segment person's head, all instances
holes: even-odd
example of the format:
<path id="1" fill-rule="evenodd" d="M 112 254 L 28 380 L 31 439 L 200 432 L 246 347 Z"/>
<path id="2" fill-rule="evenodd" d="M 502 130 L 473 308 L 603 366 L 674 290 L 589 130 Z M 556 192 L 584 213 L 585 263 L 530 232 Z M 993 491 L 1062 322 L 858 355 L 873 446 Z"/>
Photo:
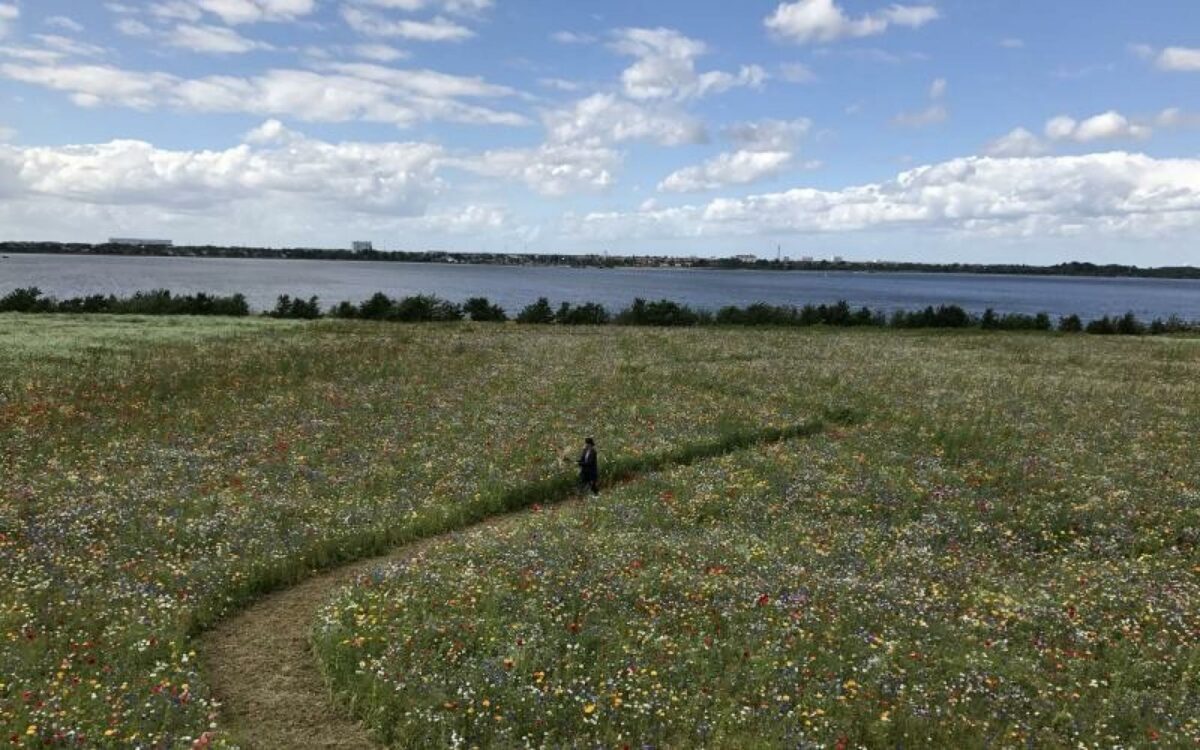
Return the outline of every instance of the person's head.
<path id="1" fill-rule="evenodd" d="M 585 438 L 585 440 L 586 445 L 594 447 L 595 446 L 595 442 L 593 438 L 589 437 Z"/>

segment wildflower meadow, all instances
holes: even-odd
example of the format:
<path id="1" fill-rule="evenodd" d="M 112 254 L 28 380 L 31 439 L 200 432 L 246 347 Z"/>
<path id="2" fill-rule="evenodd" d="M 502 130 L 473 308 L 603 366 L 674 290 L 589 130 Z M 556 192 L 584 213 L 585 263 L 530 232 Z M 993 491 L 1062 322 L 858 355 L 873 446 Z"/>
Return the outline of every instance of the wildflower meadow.
<path id="1" fill-rule="evenodd" d="M 1196 429 L 1195 348 L 1183 342 L 1146 350 L 1065 348 L 1059 340 L 866 337 L 842 341 L 840 383 L 857 383 L 867 416 L 861 423 L 657 473 L 561 511 L 532 514 L 516 524 L 454 535 L 405 563 L 367 575 L 325 607 L 313 632 L 328 675 L 385 744 L 398 747 L 1179 747 L 1200 744 L 1200 471 L 1192 444 Z M 774 347 L 738 339 L 722 344 L 767 368 Z M 813 374 L 794 362 L 770 375 L 783 388 L 803 389 Z M 820 343 L 794 338 L 801 351 Z"/>
<path id="2" fill-rule="evenodd" d="M 1196 451 L 1200 346 L 1187 339 L 1103 339 L 1025 333 L 535 327 L 484 323 L 410 324 L 2 315 L 0 327 L 0 741 L 12 747 L 233 748 L 199 663 L 195 636 L 261 594 L 324 568 L 468 525 L 504 510 L 548 504 L 501 527 L 450 534 L 403 566 L 380 570 L 333 598 L 313 623 L 313 640 L 333 690 L 391 746 L 871 747 L 897 744 L 1096 746 L 1188 745 L 1200 741 L 1200 553 Z M 549 508 L 569 490 L 582 437 L 595 436 L 607 476 L 626 470 L 598 499 Z"/>

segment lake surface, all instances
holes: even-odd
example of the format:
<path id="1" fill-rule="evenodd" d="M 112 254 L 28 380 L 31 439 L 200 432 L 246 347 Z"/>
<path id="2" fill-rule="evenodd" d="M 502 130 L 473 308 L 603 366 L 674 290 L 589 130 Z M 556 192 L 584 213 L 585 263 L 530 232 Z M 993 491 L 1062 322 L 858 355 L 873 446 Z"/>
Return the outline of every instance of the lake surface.
<path id="1" fill-rule="evenodd" d="M 359 302 L 379 290 L 394 297 L 430 293 L 459 303 L 473 296 L 485 296 L 512 312 L 544 295 L 554 303 L 596 301 L 615 311 L 637 298 L 673 300 L 708 309 L 759 302 L 793 305 L 829 303 L 844 299 L 853 305 L 887 310 L 923 308 L 928 305 L 955 304 L 978 314 L 990 306 L 1000 312 L 1079 314 L 1084 320 L 1132 311 L 1142 319 L 1175 315 L 1200 322 L 1200 280 L 1117 279 L 898 273 L 732 271 L 676 269 L 585 269 L 376 262 L 39 255 L 19 254 L 0 259 L 0 296 L 18 287 L 36 286 L 47 294 L 62 298 L 92 294 L 128 295 L 136 291 L 165 288 L 177 293 L 244 294 L 256 310 L 272 308 L 278 295 L 318 296 L 325 307 L 344 300 Z"/>

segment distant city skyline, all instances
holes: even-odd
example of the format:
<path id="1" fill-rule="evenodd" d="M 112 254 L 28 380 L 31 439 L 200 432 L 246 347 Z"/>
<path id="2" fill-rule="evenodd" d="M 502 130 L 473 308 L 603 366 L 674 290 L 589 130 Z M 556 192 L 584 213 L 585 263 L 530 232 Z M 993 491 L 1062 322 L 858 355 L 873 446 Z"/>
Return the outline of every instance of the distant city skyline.
<path id="1" fill-rule="evenodd" d="M 99 242 L 111 237 L 157 237 L 183 244 L 347 247 L 368 240 L 378 248 L 485 252 L 846 258 L 937 263 L 1119 263 L 1145 266 L 1200 265 L 1200 3 L 1000 0 L 791 0 L 787 2 L 444 0 L 0 0 L 0 239 Z"/>

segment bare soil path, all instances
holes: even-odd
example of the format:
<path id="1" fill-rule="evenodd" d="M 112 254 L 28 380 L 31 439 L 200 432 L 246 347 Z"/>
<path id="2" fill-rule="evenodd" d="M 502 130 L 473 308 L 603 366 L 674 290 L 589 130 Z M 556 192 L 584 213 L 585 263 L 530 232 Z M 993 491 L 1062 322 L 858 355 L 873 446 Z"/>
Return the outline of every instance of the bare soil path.
<path id="1" fill-rule="evenodd" d="M 358 575 L 385 564 L 411 558 L 441 536 L 406 545 L 385 555 L 360 561 L 315 576 L 266 597 L 204 634 L 199 641 L 205 673 L 221 706 L 222 729 L 247 750 L 288 750 L 326 748 L 342 750 L 372 750 L 377 747 L 364 727 L 345 708 L 333 700 L 311 648 L 309 636 L 317 610 L 341 587 L 350 584 Z M 529 511 L 520 511 L 483 521 L 447 536 L 510 522 Z M 554 512 L 575 501 L 571 500 L 540 512 Z"/>

